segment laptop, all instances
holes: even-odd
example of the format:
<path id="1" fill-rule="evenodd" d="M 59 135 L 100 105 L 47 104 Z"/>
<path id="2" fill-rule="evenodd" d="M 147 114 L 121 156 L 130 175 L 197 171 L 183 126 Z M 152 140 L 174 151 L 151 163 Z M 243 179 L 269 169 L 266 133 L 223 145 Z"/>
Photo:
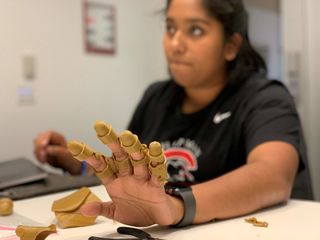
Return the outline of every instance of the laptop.
<path id="1" fill-rule="evenodd" d="M 37 181 L 43 180 L 47 178 L 48 174 L 45 170 L 41 168 L 27 158 L 21 157 L 22 158 L 11 159 L 13 160 L 4 161 L 0 162 L 0 190 L 11 187 L 29 183 Z"/>

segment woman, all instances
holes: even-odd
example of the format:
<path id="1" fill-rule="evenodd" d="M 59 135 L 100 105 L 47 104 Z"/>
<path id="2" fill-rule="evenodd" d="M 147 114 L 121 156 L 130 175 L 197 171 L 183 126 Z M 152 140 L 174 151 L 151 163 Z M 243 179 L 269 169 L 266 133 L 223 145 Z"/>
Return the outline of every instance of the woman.
<path id="1" fill-rule="evenodd" d="M 167 157 L 171 185 L 191 186 L 182 197 L 174 196 L 173 191 L 166 191 L 160 186 L 150 183 L 150 178 L 137 179 L 135 175 L 127 174 L 106 183 L 106 189 L 114 202 L 88 205 L 82 208 L 83 213 L 89 215 L 102 215 L 124 223 L 139 226 L 145 226 L 153 224 L 182 226 L 206 222 L 216 219 L 223 219 L 250 213 L 259 209 L 286 201 L 290 196 L 296 173 L 303 170 L 305 157 L 300 123 L 292 100 L 285 88 L 279 82 L 264 80 L 265 64 L 250 44 L 247 33 L 248 22 L 247 15 L 241 0 L 168 0 L 166 11 L 166 30 L 163 43 L 172 79 L 168 81 L 156 83 L 148 88 L 139 104 L 129 125 L 129 129 L 140 137 L 141 141 L 147 143 L 153 140 L 160 141 Z M 42 141 L 47 142 L 50 136 L 59 136 L 52 132 L 42 135 Z M 36 155 L 40 152 L 39 137 L 36 141 Z M 119 145 L 111 150 L 116 154 Z M 78 162 L 76 173 L 80 172 L 80 166 Z"/>

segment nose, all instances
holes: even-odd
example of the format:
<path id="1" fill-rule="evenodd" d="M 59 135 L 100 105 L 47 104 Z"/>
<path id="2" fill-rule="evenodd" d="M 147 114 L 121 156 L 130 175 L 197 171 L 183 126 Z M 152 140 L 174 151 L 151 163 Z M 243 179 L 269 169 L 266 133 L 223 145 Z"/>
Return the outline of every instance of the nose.
<path id="1" fill-rule="evenodd" d="M 187 48 L 186 43 L 183 36 L 182 32 L 179 32 L 179 31 L 175 33 L 174 36 L 172 36 L 170 43 L 171 46 L 174 53 L 177 54 L 181 54 L 185 53 L 185 52 Z"/>

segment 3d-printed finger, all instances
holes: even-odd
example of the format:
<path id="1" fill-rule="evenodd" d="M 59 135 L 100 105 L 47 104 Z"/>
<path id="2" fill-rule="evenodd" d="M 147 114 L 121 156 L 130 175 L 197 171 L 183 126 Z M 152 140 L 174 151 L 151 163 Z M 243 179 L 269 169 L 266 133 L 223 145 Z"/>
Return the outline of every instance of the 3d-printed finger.
<path id="1" fill-rule="evenodd" d="M 102 170 L 106 168 L 107 160 L 106 162 L 107 157 L 104 155 L 95 151 L 84 143 L 76 141 L 70 141 L 67 146 L 73 157 L 80 161 L 85 161 L 85 160 L 92 166 L 95 171 L 95 172 L 99 172 L 104 171 Z M 110 169 L 116 169 L 112 165 Z M 115 172 L 117 171 L 112 171 Z"/>
<path id="2" fill-rule="evenodd" d="M 142 149 L 142 145 L 137 136 L 130 131 L 126 130 L 121 134 L 119 138 L 120 140 L 121 146 L 125 149 L 127 153 L 132 154 L 130 153 L 138 152 Z"/>
<path id="3" fill-rule="evenodd" d="M 119 160 L 114 158 L 114 162 L 116 166 L 116 167 L 120 174 L 127 173 L 131 173 L 132 171 L 131 158 L 128 154 L 127 157 L 124 159 Z"/>
<path id="4" fill-rule="evenodd" d="M 105 144 L 110 144 L 116 142 L 118 142 L 118 137 L 116 133 L 114 131 L 111 125 L 106 123 L 102 121 L 96 121 L 94 127 L 97 134 L 97 137 Z"/>
<path id="5" fill-rule="evenodd" d="M 86 160 L 90 157 L 94 155 L 95 151 L 88 146 L 84 143 L 76 141 L 69 141 L 67 145 L 68 149 L 74 158 L 75 158 L 80 161 L 82 161 Z"/>
<path id="6" fill-rule="evenodd" d="M 113 158 L 107 158 L 109 159 L 104 159 L 105 163 L 105 166 L 103 170 L 99 171 L 95 171 L 95 173 L 99 179 L 103 180 L 104 181 L 109 178 L 110 178 L 114 177 L 114 173 L 118 172 L 117 171 Z"/>
<path id="7" fill-rule="evenodd" d="M 7 216 L 12 214 L 13 210 L 13 201 L 9 198 L 0 198 L 0 216 Z"/>
<path id="8" fill-rule="evenodd" d="M 146 145 L 142 144 L 141 143 L 136 135 L 131 132 L 127 130 L 121 134 L 119 138 L 121 146 L 125 149 L 125 151 L 131 155 L 131 163 L 134 167 L 135 166 L 142 164 L 146 164 L 149 162 L 149 158 L 147 154 L 146 155 L 147 151 Z"/>
<path id="9" fill-rule="evenodd" d="M 56 225 L 52 224 L 50 226 L 46 227 L 29 226 L 19 225 L 16 229 L 16 235 L 20 237 L 21 240 L 43 240 L 49 235 L 57 232 L 56 227 Z"/>
<path id="10" fill-rule="evenodd" d="M 161 145 L 159 142 L 151 142 L 149 146 L 149 154 L 150 160 L 149 165 L 149 169 L 153 177 L 157 178 L 160 183 L 165 184 L 167 181 L 167 170 L 166 159 L 163 152 Z"/>

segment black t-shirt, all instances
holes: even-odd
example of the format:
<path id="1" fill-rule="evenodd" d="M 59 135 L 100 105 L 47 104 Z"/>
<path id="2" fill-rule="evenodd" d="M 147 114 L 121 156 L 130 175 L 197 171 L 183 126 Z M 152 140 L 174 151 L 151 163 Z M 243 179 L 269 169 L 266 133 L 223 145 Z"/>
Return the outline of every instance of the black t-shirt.
<path id="1" fill-rule="evenodd" d="M 312 194 L 309 175 L 306 167 L 307 162 L 300 121 L 293 101 L 287 90 L 280 82 L 261 78 L 253 77 L 244 82 L 241 86 L 226 86 L 215 100 L 198 112 L 190 114 L 181 113 L 181 105 L 184 94 L 184 90 L 171 80 L 154 83 L 147 89 L 135 112 L 128 128 L 140 137 L 141 142 L 148 144 L 152 141 L 159 141 L 163 146 L 168 162 L 169 181 L 194 184 L 218 177 L 245 164 L 247 157 L 251 150 L 261 143 L 274 140 L 284 141 L 294 145 L 300 156 L 299 173 L 292 196 L 298 198 L 312 198 Z"/>

